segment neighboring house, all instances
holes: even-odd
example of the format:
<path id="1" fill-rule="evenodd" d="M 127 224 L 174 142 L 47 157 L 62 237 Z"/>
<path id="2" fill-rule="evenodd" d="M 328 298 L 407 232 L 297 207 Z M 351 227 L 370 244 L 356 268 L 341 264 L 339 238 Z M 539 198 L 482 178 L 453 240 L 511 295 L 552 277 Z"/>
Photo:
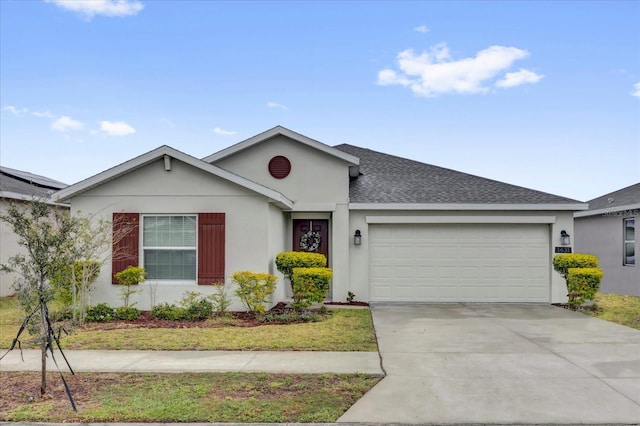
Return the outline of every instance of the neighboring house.
<path id="1" fill-rule="evenodd" d="M 48 200 L 51 194 L 67 186 L 63 183 L 52 179 L 27 172 L 0 166 L 0 213 L 5 214 L 10 203 L 26 203 L 35 199 Z M 5 264 L 13 256 L 19 253 L 25 253 L 23 247 L 18 244 L 18 238 L 10 227 L 5 222 L 0 220 L 0 264 Z M 13 285 L 16 275 L 12 273 L 0 273 L 0 296 L 7 296 L 14 293 Z M 59 208 L 69 208 L 63 206 Z"/>
<path id="2" fill-rule="evenodd" d="M 600 290 L 605 293 L 613 293 L 640 296 L 640 266 L 638 266 L 638 247 L 636 230 L 640 216 L 640 182 L 630 186 L 588 201 L 589 207 L 588 211 L 575 212 L 575 247 L 577 252 L 595 254 L 599 259 L 601 268 L 604 272 L 604 276 Z"/>
<path id="3" fill-rule="evenodd" d="M 573 234 L 573 212 L 588 207 L 578 201 L 348 145 L 332 147 L 282 127 L 278 126 L 200 160 L 165 145 L 58 192 L 55 199 L 70 203 L 72 212 L 97 213 L 114 220 L 116 231 L 125 230 L 128 236 L 113 248 L 118 256 L 99 278 L 92 297 L 116 305 L 120 303 L 118 287 L 112 285 L 112 274 L 130 265 L 143 265 L 150 274 L 137 301 L 140 308 L 165 301 L 176 302 L 188 291 L 211 293 L 213 283 L 230 283 L 230 274 L 242 270 L 279 274 L 273 263 L 279 251 L 314 249 L 325 254 L 334 273 L 329 298 L 343 302 L 350 290 L 358 300 L 370 302 L 560 302 L 566 300 L 566 286 L 562 277 L 553 271 L 551 260 L 562 230 Z M 281 280 L 273 297 L 273 303 L 289 297 L 288 284 Z M 242 308 L 236 300 L 233 309 Z"/>

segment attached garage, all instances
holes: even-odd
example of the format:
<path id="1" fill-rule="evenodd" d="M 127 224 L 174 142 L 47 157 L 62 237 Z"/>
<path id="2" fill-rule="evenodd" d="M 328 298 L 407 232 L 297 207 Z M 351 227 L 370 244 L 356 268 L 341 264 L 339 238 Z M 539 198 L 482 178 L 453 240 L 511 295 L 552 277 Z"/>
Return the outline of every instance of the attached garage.
<path id="1" fill-rule="evenodd" d="M 370 301 L 377 302 L 550 302 L 550 228 L 548 224 L 451 223 L 423 224 L 373 224 L 369 226 Z"/>

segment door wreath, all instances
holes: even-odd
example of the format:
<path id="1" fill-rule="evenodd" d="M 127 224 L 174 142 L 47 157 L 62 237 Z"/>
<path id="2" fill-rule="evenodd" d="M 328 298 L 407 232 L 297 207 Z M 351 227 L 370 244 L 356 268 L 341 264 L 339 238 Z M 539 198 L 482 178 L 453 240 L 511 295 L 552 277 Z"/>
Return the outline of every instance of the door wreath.
<path id="1" fill-rule="evenodd" d="M 308 252 L 315 252 L 319 247 L 321 243 L 321 237 L 319 232 L 315 231 L 309 231 L 301 236 L 300 241 L 300 247 L 304 250 Z"/>

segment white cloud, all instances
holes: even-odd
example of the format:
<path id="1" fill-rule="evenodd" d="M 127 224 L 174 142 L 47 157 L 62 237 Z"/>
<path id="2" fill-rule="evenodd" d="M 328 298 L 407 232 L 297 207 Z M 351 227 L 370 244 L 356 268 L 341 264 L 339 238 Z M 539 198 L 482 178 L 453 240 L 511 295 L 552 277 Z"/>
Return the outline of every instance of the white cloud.
<path id="1" fill-rule="evenodd" d="M 26 108 L 19 108 L 15 106 L 11 105 L 8 105 L 3 108 L 4 111 L 7 111 L 14 115 L 18 115 L 16 116 L 22 115 L 28 113 L 28 109 Z"/>
<path id="2" fill-rule="evenodd" d="M 268 108 L 275 109 L 279 109 L 288 110 L 288 107 L 282 104 L 275 102 L 268 102 L 267 105 Z"/>
<path id="3" fill-rule="evenodd" d="M 640 82 L 637 83 L 633 85 L 634 90 L 631 93 L 632 96 L 640 98 Z"/>
<path id="4" fill-rule="evenodd" d="M 496 87 L 509 88 L 530 83 L 536 83 L 541 80 L 544 76 L 528 70 L 524 69 L 520 69 L 519 71 L 515 72 L 506 73 L 504 78 L 496 82 Z"/>
<path id="5" fill-rule="evenodd" d="M 50 111 L 46 110 L 44 111 L 32 111 L 31 114 L 36 117 L 41 118 L 53 118 L 55 117 Z"/>
<path id="6" fill-rule="evenodd" d="M 422 33 L 426 33 L 430 30 L 429 29 L 426 25 L 422 25 L 417 27 L 416 28 L 415 26 L 414 31 Z"/>
<path id="7" fill-rule="evenodd" d="M 529 56 L 529 52 L 515 47 L 491 46 L 478 52 L 476 56 L 453 60 L 448 47 L 445 42 L 431 47 L 428 51 L 417 54 L 411 49 L 404 50 L 397 55 L 397 65 L 400 70 L 384 69 L 379 72 L 377 84 L 382 85 L 399 85 L 410 88 L 415 94 L 420 96 L 431 97 L 446 93 L 470 94 L 479 93 L 486 93 L 490 89 L 485 85 L 491 82 L 498 74 L 507 69 L 516 61 Z"/>
<path id="8" fill-rule="evenodd" d="M 52 129 L 57 131 L 64 132 L 71 130 L 78 130 L 83 129 L 84 125 L 81 121 L 74 120 L 67 116 L 62 116 L 54 121 L 51 125 Z"/>
<path id="9" fill-rule="evenodd" d="M 125 136 L 131 134 L 135 134 L 136 130 L 126 122 L 120 121 L 113 122 L 107 121 L 100 121 L 100 130 L 110 136 Z"/>
<path id="10" fill-rule="evenodd" d="M 59 7 L 78 13 L 90 19 L 96 15 L 101 15 L 110 17 L 135 15 L 143 9 L 144 5 L 140 2 L 136 0 L 43 0 L 46 2 L 53 3 Z"/>
<path id="11" fill-rule="evenodd" d="M 222 128 L 217 127 L 213 129 L 213 132 L 219 135 L 223 135 L 227 136 L 230 135 L 234 135 L 238 132 L 234 131 L 231 131 L 222 129 Z"/>

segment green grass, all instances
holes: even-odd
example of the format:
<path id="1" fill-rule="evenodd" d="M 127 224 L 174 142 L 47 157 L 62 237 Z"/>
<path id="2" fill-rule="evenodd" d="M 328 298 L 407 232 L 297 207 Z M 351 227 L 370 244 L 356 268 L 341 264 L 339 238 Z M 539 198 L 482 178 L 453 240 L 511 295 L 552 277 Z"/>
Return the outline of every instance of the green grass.
<path id="1" fill-rule="evenodd" d="M 38 389 L 38 373 L 0 373 L 0 380 L 8 385 L 0 388 L 0 421 L 45 422 L 239 422 L 247 423 L 296 422 L 333 422 L 379 381 L 382 377 L 357 374 L 333 375 L 298 375 L 251 373 L 161 374 L 79 374 L 67 378 L 77 403 L 78 413 L 73 412 L 62 388 L 55 375 L 50 375 L 50 389 L 43 400 L 28 402 L 29 394 L 15 391 L 15 384 L 28 382 L 33 389 Z"/>
<path id="2" fill-rule="evenodd" d="M 0 348 L 7 348 L 9 347 L 19 328 L 24 315 L 22 312 L 16 299 L 11 297 L 0 297 Z"/>
<path id="3" fill-rule="evenodd" d="M 327 318 L 319 322 L 279 325 L 266 325 L 254 327 L 239 327 L 232 324 L 218 324 L 214 327 L 190 328 L 147 329 L 143 328 L 111 329 L 101 326 L 75 330 L 71 335 L 62 338 L 62 344 L 65 349 L 144 350 L 298 350 L 321 351 L 377 351 L 377 345 L 369 309 L 333 309 Z M 7 348 L 14 337 L 20 323 L 21 312 L 10 298 L 0 298 L 0 329 L 0 347 Z"/>
<path id="4" fill-rule="evenodd" d="M 613 294 L 597 293 L 595 300 L 597 307 L 594 311 L 583 311 L 583 312 L 601 319 L 613 322 L 640 330 L 640 297 L 636 296 L 630 296 Z"/>

